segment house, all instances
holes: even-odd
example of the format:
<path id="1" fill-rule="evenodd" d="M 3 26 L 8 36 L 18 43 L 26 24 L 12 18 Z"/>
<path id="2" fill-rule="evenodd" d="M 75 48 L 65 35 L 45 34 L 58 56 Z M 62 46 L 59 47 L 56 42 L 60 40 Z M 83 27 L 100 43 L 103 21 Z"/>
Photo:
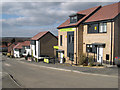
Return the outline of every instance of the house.
<path id="1" fill-rule="evenodd" d="M 2 44 L 0 47 L 0 52 L 7 52 L 8 51 L 8 47 L 6 45 Z"/>
<path id="2" fill-rule="evenodd" d="M 21 53 L 22 47 L 22 43 L 24 42 L 18 42 L 20 43 L 16 43 L 18 44 L 13 47 L 14 57 L 18 57 L 17 58 L 22 56 L 22 51 Z"/>
<path id="3" fill-rule="evenodd" d="M 22 51 L 21 51 L 23 56 L 31 55 L 30 42 L 31 41 L 24 41 L 22 44 Z"/>
<path id="4" fill-rule="evenodd" d="M 53 46 L 57 45 L 57 37 L 52 34 L 52 33 L 48 31 L 43 31 L 45 32 L 41 32 L 31 38 L 31 45 L 30 43 L 31 53 L 32 57 L 36 58 L 37 60 L 44 56 L 54 57 L 54 50 Z"/>
<path id="5" fill-rule="evenodd" d="M 14 56 L 14 54 L 13 47 L 18 43 L 14 42 L 16 43 L 9 43 L 8 46 L 8 51 L 7 55 L 10 56 Z"/>
<path id="6" fill-rule="evenodd" d="M 105 6 L 99 6 L 95 7 L 80 11 L 75 14 L 70 15 L 68 20 L 67 20 L 59 26 L 57 27 L 58 31 L 58 52 L 59 52 L 58 56 L 61 63 L 65 62 L 66 63 L 77 64 L 81 64 L 81 62 L 83 54 L 87 55 L 85 56 L 87 57 L 92 56 L 94 57 L 94 61 L 96 61 L 102 64 L 105 61 L 107 63 L 106 61 L 113 63 L 113 61 L 115 57 L 120 55 L 120 50 L 119 46 L 120 40 L 120 31 L 118 30 L 119 20 L 119 5 L 120 3 L 117 3 L 113 4 Z"/>
<path id="7" fill-rule="evenodd" d="M 94 56 L 95 60 L 100 63 L 103 64 L 103 63 L 108 64 L 114 64 L 114 59 L 119 56 L 120 58 L 120 26 L 119 28 L 120 22 L 120 2 L 116 3 L 110 5 L 107 5 L 102 7 L 95 13 L 84 22 L 83 33 L 83 53 L 88 53 L 88 55 L 90 55 Z"/>
<path id="8" fill-rule="evenodd" d="M 68 19 L 63 23 L 59 26 L 56 28 L 59 29 L 58 32 L 58 56 L 60 63 L 64 63 L 65 61 L 65 63 L 78 64 L 81 56 L 83 52 L 83 25 L 82 23 L 86 20 L 101 8 L 101 6 L 96 6 L 98 7 L 95 7 L 84 10 L 78 12 L 69 16 L 69 19 Z"/>

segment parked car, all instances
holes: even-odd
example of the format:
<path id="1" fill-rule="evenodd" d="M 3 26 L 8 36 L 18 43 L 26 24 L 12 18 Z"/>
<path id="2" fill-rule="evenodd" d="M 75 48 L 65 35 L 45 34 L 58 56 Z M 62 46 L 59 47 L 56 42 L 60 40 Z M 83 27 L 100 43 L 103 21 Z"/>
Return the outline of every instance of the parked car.
<path id="1" fill-rule="evenodd" d="M 120 66 L 120 57 L 115 57 L 115 66 L 116 64 L 119 68 Z"/>

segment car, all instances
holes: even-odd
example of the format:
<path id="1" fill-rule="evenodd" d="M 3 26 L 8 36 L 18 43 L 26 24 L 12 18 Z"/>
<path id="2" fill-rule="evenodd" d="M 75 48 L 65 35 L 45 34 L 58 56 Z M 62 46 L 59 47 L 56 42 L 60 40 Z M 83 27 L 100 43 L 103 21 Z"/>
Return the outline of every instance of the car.
<path id="1" fill-rule="evenodd" d="M 115 57 L 115 66 L 116 64 L 119 68 L 120 66 L 120 57 Z"/>

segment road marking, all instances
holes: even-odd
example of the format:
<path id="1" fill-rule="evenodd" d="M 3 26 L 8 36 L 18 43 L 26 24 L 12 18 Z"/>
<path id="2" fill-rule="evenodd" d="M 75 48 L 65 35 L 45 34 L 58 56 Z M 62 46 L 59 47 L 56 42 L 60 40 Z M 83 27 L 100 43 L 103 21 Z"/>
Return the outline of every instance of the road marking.
<path id="1" fill-rule="evenodd" d="M 9 67 L 10 66 L 12 65 L 5 63 L 5 65 Z"/>
<path id="2" fill-rule="evenodd" d="M 52 67 L 40 65 L 39 66 L 32 63 L 29 64 L 24 62 L 20 62 L 28 65 L 30 65 L 38 67 L 46 68 L 56 70 L 65 71 L 77 73 L 89 75 L 101 76 L 110 77 L 114 77 L 118 78 L 118 76 L 110 75 L 97 74 L 84 72 L 79 71 L 75 70 L 72 70 L 59 68 Z"/>
<path id="3" fill-rule="evenodd" d="M 73 72 L 83 74 L 91 75 L 102 76 L 110 77 L 114 77 L 118 78 L 118 76 L 110 75 L 97 74 L 92 73 L 82 72 L 74 70 L 71 71 Z"/>

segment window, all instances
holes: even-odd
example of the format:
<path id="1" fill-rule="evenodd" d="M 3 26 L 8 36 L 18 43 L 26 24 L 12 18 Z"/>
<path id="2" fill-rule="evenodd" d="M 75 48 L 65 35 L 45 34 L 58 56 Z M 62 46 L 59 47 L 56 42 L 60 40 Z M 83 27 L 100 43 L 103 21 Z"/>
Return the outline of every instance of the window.
<path id="1" fill-rule="evenodd" d="M 98 33 L 100 31 L 98 29 L 99 25 L 97 24 L 89 24 L 88 27 L 88 33 Z"/>
<path id="2" fill-rule="evenodd" d="M 74 43 L 74 36 L 73 35 L 69 35 L 69 43 Z"/>
<path id="3" fill-rule="evenodd" d="M 94 46 L 96 45 L 91 44 L 87 44 L 86 47 L 86 52 L 91 53 L 97 53 L 97 47 Z"/>
<path id="4" fill-rule="evenodd" d="M 21 49 L 19 49 L 20 54 L 21 53 Z"/>
<path id="5" fill-rule="evenodd" d="M 26 46 L 26 49 L 30 49 L 30 46 Z"/>
<path id="6" fill-rule="evenodd" d="M 60 35 L 60 46 L 62 46 L 62 35 Z"/>
<path id="7" fill-rule="evenodd" d="M 92 52 L 92 45 L 91 44 L 87 44 L 86 47 L 86 52 Z"/>
<path id="8" fill-rule="evenodd" d="M 77 21 L 77 16 L 71 16 L 70 19 L 70 23 L 76 23 Z"/>
<path id="9" fill-rule="evenodd" d="M 107 31 L 107 23 L 98 23 L 94 24 L 88 24 L 88 33 L 106 33 Z"/>
<path id="10" fill-rule="evenodd" d="M 23 52 L 26 53 L 26 50 Z"/>
<path id="11" fill-rule="evenodd" d="M 35 44 L 35 56 L 37 52 L 36 51 L 36 41 L 34 42 Z"/>
<path id="12" fill-rule="evenodd" d="M 106 54 L 106 60 L 109 60 L 109 54 Z"/>
<path id="13" fill-rule="evenodd" d="M 100 33 L 104 33 L 107 32 L 107 23 L 100 23 L 99 26 L 99 31 Z"/>

